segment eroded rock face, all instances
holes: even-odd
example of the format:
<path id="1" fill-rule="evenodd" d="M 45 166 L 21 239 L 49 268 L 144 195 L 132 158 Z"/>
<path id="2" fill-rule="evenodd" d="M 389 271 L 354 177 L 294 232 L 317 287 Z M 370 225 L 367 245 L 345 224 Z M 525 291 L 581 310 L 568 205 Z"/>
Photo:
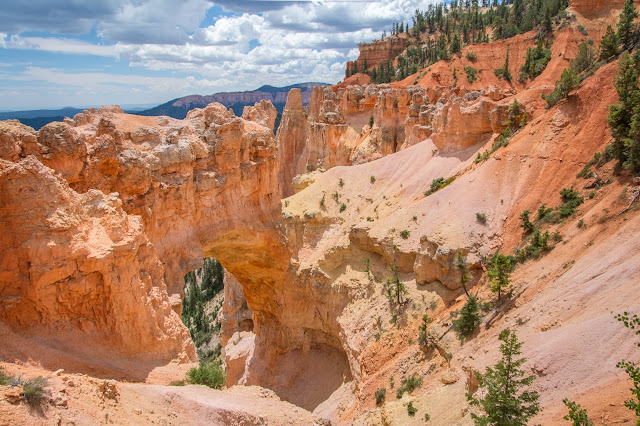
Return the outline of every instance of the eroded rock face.
<path id="1" fill-rule="evenodd" d="M 272 132 L 274 109 L 269 103 L 260 103 L 245 113 L 263 124 L 239 118 L 218 103 L 190 112 L 187 120 L 130 116 L 117 107 L 86 111 L 62 123 L 52 123 L 37 132 L 16 122 L 0 123 L 0 141 L 4 146 L 2 169 L 3 254 L 0 272 L 0 319 L 12 326 L 30 329 L 35 333 L 64 330 L 91 336 L 97 344 L 106 345 L 123 355 L 194 359 L 196 352 L 179 318 L 183 274 L 200 266 L 203 257 L 213 254 L 241 279 L 256 286 L 279 281 L 289 259 L 277 226 L 280 216 L 280 206 L 275 139 Z M 269 310 L 268 291 L 261 291 L 256 307 Z"/>
<path id="2" fill-rule="evenodd" d="M 284 198 L 295 193 L 292 178 L 319 169 L 327 170 L 333 167 L 366 163 L 407 148 L 431 137 L 438 149 L 444 152 L 458 151 L 488 140 L 494 135 L 503 131 L 506 118 L 507 106 L 496 103 L 504 97 L 500 90 L 493 87 L 480 91 L 469 92 L 464 88 L 436 87 L 423 88 L 418 86 L 397 88 L 385 84 L 379 85 L 337 87 L 314 87 L 308 107 L 308 115 L 303 108 L 300 93 L 293 90 L 290 95 L 277 136 L 280 162 L 284 165 L 279 176 Z M 374 124 L 370 127 L 371 118 Z"/>
<path id="3" fill-rule="evenodd" d="M 504 129 L 507 116 L 508 105 L 497 105 L 490 99 L 485 97 L 463 99 L 454 95 L 445 105 L 439 103 L 432 111 L 431 117 L 426 119 L 432 123 L 434 130 L 432 140 L 441 152 L 452 152 L 466 149 L 478 143 L 487 141 L 495 134 L 501 133 Z"/>
<path id="4" fill-rule="evenodd" d="M 301 273 L 290 265 L 291 247 L 283 234 L 278 173 L 280 169 L 272 128 L 237 117 L 221 105 L 215 104 L 190 112 L 186 120 L 131 116 L 114 107 L 89 110 L 38 133 L 14 122 L 3 124 L 2 141 L 8 148 L 3 167 L 7 170 L 1 191 L 4 198 L 3 213 L 12 220 L 3 221 L 6 252 L 0 272 L 1 320 L 14 328 L 27 327 L 37 336 L 65 329 L 78 336 L 90 335 L 96 345 L 106 345 L 125 356 L 148 357 L 150 352 L 156 357 L 194 359 L 194 348 L 179 318 L 183 274 L 200 266 L 203 257 L 216 257 L 240 285 L 229 283 L 225 339 L 237 331 L 253 329 L 252 345 L 240 354 L 233 368 L 244 383 L 270 387 L 285 398 L 312 410 L 351 376 L 350 362 L 341 342 L 337 314 L 349 300 L 342 298 L 332 300 L 326 276 Z M 248 110 L 245 115 L 270 125 L 272 107 L 265 103 Z M 16 173 L 26 175 L 24 163 L 54 183 L 15 180 Z M 322 375 L 326 384 L 309 392 L 304 391 L 314 376 Z M 318 284 L 323 286 L 325 306 L 316 310 Z M 52 200 L 49 208 L 37 210 L 31 200 Z M 60 165 L 60 170 L 48 169 L 42 162 Z M 55 140 L 65 140 L 53 150 Z M 29 151 L 37 154 L 25 159 Z"/>
<path id="5" fill-rule="evenodd" d="M 105 356 L 153 359 L 165 362 L 177 357 L 185 361 L 195 359 L 195 349 L 179 317 L 170 306 L 158 253 L 144 233 L 144 228 L 138 217 L 127 215 L 117 194 L 106 195 L 101 191 L 92 189 L 82 194 L 74 192 L 64 180 L 32 155 L 17 162 L 0 160 L 0 276 L 0 320 L 28 335 L 41 335 L 47 340 L 61 345 L 81 343 L 103 349 Z"/>
<path id="6" fill-rule="evenodd" d="M 360 53 L 358 58 L 355 62 L 349 61 L 346 68 L 348 73 L 352 72 L 355 65 L 360 72 L 366 68 L 370 69 L 383 63 L 392 60 L 408 46 L 408 41 L 405 37 L 393 36 L 385 39 L 369 43 L 359 43 L 358 46 Z"/>
<path id="7" fill-rule="evenodd" d="M 615 9 L 622 9 L 624 5 L 624 0 L 571 0 L 570 5 L 578 12 L 587 17 L 596 17 Z"/>
<path id="8" fill-rule="evenodd" d="M 253 313 L 248 307 L 247 302 L 243 294 L 242 287 L 235 277 L 227 271 L 224 276 L 224 300 L 221 315 L 221 334 L 222 346 L 225 346 L 233 334 L 237 332 L 248 332 L 254 330 Z"/>
<path id="9" fill-rule="evenodd" d="M 287 164 L 279 172 L 279 181 L 283 194 L 293 194 L 292 181 L 293 177 L 306 171 L 310 130 L 309 124 L 303 107 L 301 91 L 298 89 L 292 89 L 289 93 L 277 134 L 278 148 L 278 156 L 280 164 Z"/>

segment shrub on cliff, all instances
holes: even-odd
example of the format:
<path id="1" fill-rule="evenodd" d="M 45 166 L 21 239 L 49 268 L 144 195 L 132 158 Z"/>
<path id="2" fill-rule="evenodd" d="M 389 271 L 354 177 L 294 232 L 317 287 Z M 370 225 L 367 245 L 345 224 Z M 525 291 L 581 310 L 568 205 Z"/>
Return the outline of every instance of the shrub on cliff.
<path id="1" fill-rule="evenodd" d="M 2 368 L 0 368 L 0 386 L 3 386 L 10 385 L 12 381 L 12 377 L 10 375 L 6 374 L 5 370 Z"/>
<path id="2" fill-rule="evenodd" d="M 48 393 L 46 389 L 45 389 L 48 383 L 46 379 L 43 376 L 39 376 L 28 380 L 23 383 L 23 394 L 24 398 L 28 404 L 32 406 L 36 406 L 40 405 L 45 398 Z"/>
<path id="3" fill-rule="evenodd" d="M 401 385 L 398 389 L 396 395 L 399 400 L 405 392 L 411 393 L 417 388 L 421 386 L 424 378 L 418 376 L 414 374 L 413 376 L 406 378 L 402 380 Z"/>
<path id="4" fill-rule="evenodd" d="M 468 82 L 471 83 L 475 82 L 477 79 L 477 71 L 474 67 L 470 66 L 465 66 L 465 71 Z"/>
<path id="5" fill-rule="evenodd" d="M 220 389 L 225 385 L 226 375 L 224 370 L 218 362 L 208 362 L 206 363 L 202 363 L 196 368 L 191 369 L 187 373 L 187 382 L 190 384 L 195 384 L 204 385 L 214 389 Z"/>
<path id="6" fill-rule="evenodd" d="M 554 106 L 561 100 L 566 98 L 570 92 L 579 88 L 580 86 L 580 80 L 578 76 L 572 68 L 568 68 L 563 71 L 560 79 L 556 83 L 554 90 L 548 95 L 542 95 L 543 99 L 547 102 L 549 108 Z"/>

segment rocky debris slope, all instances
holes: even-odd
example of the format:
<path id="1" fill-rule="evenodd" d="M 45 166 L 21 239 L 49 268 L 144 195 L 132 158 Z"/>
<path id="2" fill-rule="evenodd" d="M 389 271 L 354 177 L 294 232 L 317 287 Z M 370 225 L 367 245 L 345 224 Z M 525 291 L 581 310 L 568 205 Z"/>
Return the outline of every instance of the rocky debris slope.
<path id="1" fill-rule="evenodd" d="M 3 424 L 44 425 L 59 424 L 91 425 L 100 424 L 135 425 L 161 424 L 170 425 L 249 425 L 270 424 L 307 425 L 320 424 L 320 420 L 307 411 L 279 399 L 272 391 L 256 387 L 235 387 L 222 391 L 215 390 L 202 386 L 168 386 L 148 385 L 97 379 L 83 375 L 66 373 L 62 371 L 51 372 L 35 368 L 0 364 L 0 366 L 17 371 L 25 378 L 31 378 L 38 375 L 46 378 L 48 382 L 43 402 L 37 408 L 31 408 L 20 395 L 21 387 L 0 386 L 0 418 Z"/>

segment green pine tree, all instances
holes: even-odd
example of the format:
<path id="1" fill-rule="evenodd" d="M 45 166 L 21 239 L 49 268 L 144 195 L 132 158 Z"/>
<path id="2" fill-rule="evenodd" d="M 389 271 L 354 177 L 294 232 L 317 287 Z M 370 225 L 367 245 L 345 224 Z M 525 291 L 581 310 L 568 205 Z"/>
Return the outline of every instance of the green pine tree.
<path id="1" fill-rule="evenodd" d="M 529 215 L 532 213 L 528 210 L 526 210 L 519 216 L 523 223 L 520 226 L 523 228 L 525 233 L 533 232 L 535 230 L 535 226 L 534 225 L 530 220 Z"/>
<path id="2" fill-rule="evenodd" d="M 625 402 L 625 406 L 634 412 L 636 416 L 636 425 L 640 426 L 640 367 L 633 363 L 628 361 L 622 360 L 617 365 L 618 368 L 624 369 L 629 376 L 633 383 L 633 387 L 630 389 L 633 397 Z M 623 312 L 623 314 L 618 314 L 615 318 L 624 324 L 624 326 L 634 331 L 637 337 L 640 335 L 640 317 L 636 314 L 631 314 L 628 312 Z M 640 343 L 636 343 L 638 347 L 640 347 Z"/>
<path id="3" fill-rule="evenodd" d="M 389 301 L 394 302 L 398 305 L 402 305 L 404 302 L 403 296 L 408 293 L 408 292 L 404 283 L 399 276 L 399 270 L 396 263 L 395 258 L 395 247 L 393 251 L 394 258 L 392 264 L 390 265 L 390 269 L 393 275 L 393 277 L 387 279 L 386 283 L 387 289 L 387 297 Z"/>
<path id="4" fill-rule="evenodd" d="M 510 274 L 513 268 L 513 261 L 511 257 L 497 252 L 489 259 L 488 271 L 488 275 L 491 279 L 490 284 L 490 289 L 497 294 L 498 299 L 500 299 L 503 291 L 509 290 L 510 282 Z"/>
<path id="5" fill-rule="evenodd" d="M 544 33 L 551 33 L 551 32 L 553 28 L 552 26 L 551 13 L 550 7 L 546 6 L 544 10 L 544 13 L 541 27 L 541 31 Z"/>
<path id="6" fill-rule="evenodd" d="M 462 44 L 459 36 L 456 32 L 453 37 L 452 41 L 450 45 L 450 53 L 453 54 L 457 53 L 461 50 Z"/>
<path id="7" fill-rule="evenodd" d="M 522 344 L 518 340 L 517 335 L 511 329 L 505 329 L 499 334 L 499 339 L 503 342 L 500 347 L 502 358 L 493 368 L 487 367 L 485 374 L 476 373 L 479 384 L 479 390 L 483 391 L 483 397 L 469 397 L 470 405 L 480 407 L 484 413 L 480 415 L 472 413 L 472 417 L 476 425 L 525 426 L 530 418 L 536 415 L 540 410 L 538 393 L 527 389 L 535 379 L 535 375 L 525 376 L 526 372 L 522 367 L 526 360 L 525 358 L 517 358 L 521 353 Z"/>
<path id="8" fill-rule="evenodd" d="M 618 94 L 619 102 L 610 106 L 607 118 L 614 141 L 608 149 L 608 154 L 624 163 L 628 161 L 627 152 L 632 140 L 632 125 L 638 120 L 633 116 L 638 114 L 637 108 L 640 103 L 640 90 L 638 87 L 638 79 L 640 75 L 640 55 L 637 51 L 633 56 L 627 53 L 623 54 L 619 61 L 619 70 L 614 85 Z M 637 134 L 637 124 L 635 133 Z"/>
<path id="9" fill-rule="evenodd" d="M 429 339 L 428 330 L 429 324 L 433 321 L 429 317 L 427 313 L 425 313 L 422 318 L 422 322 L 419 328 L 419 334 L 418 339 L 419 345 L 425 348 L 428 348 L 430 344 Z"/>
<path id="10" fill-rule="evenodd" d="M 460 312 L 460 318 L 454 322 L 455 326 L 463 338 L 469 335 L 477 328 L 481 321 L 479 306 L 475 296 L 471 295 L 468 298 Z"/>
<path id="11" fill-rule="evenodd" d="M 571 91 L 578 89 L 580 86 L 580 79 L 579 77 L 572 68 L 568 68 L 563 71 L 560 79 L 556 83 L 554 90 L 548 95 L 542 95 L 543 99 L 548 103 L 548 107 L 552 107 L 558 103 L 561 99 L 565 99 Z"/>
<path id="12" fill-rule="evenodd" d="M 602 38 L 601 42 L 600 51 L 600 60 L 607 60 L 618 54 L 618 47 L 619 43 L 617 35 L 611 26 L 612 25 L 608 25 L 605 33 Z"/>
<path id="13" fill-rule="evenodd" d="M 626 0 L 623 10 L 620 15 L 618 26 L 618 38 L 625 49 L 629 49 L 636 42 L 636 28 L 634 22 L 638 15 L 633 3 L 633 0 Z"/>

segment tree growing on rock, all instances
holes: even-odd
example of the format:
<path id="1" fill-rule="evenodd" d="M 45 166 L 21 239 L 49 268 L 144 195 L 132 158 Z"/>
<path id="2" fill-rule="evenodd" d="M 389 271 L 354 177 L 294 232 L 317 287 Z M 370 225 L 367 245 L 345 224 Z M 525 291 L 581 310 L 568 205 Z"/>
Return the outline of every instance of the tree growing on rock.
<path id="1" fill-rule="evenodd" d="M 533 231 L 534 231 L 535 228 L 534 224 L 530 221 L 530 217 L 529 217 L 531 213 L 529 210 L 525 210 L 520 216 L 520 218 L 522 221 L 521 227 L 522 227 L 525 233 L 529 233 Z"/>
<path id="2" fill-rule="evenodd" d="M 614 141 L 607 149 L 607 154 L 611 157 L 617 158 L 625 167 L 635 172 L 640 171 L 640 89 L 637 84 L 640 76 L 640 51 L 636 51 L 632 56 L 627 53 L 622 56 L 619 62 L 619 70 L 614 85 L 618 94 L 619 102 L 610 106 L 607 118 Z"/>
<path id="3" fill-rule="evenodd" d="M 399 271 L 396 263 L 395 256 L 395 247 L 393 253 L 394 256 L 392 264 L 390 265 L 390 269 L 393 275 L 393 276 L 387 279 L 386 283 L 387 297 L 389 301 L 398 305 L 402 305 L 404 302 L 404 295 L 408 293 L 408 291 L 404 283 L 399 276 Z"/>
<path id="4" fill-rule="evenodd" d="M 618 26 L 618 33 L 617 33 L 619 41 L 623 44 L 623 49 L 630 49 L 636 41 L 637 37 L 637 30 L 634 21 L 639 15 L 634 6 L 633 0 L 626 0 L 623 10 L 620 15 Z"/>
<path id="5" fill-rule="evenodd" d="M 554 106 L 561 100 L 566 98 L 570 92 L 579 88 L 580 86 L 580 78 L 572 68 L 567 68 L 562 72 L 560 80 L 556 81 L 554 90 L 548 95 L 542 95 L 543 99 L 547 102 L 549 108 Z"/>
<path id="6" fill-rule="evenodd" d="M 500 347 L 502 358 L 493 368 L 487 367 L 485 374 L 476 373 L 482 397 L 474 397 L 467 395 L 470 405 L 478 407 L 484 412 L 480 415 L 472 412 L 472 417 L 476 425 L 501 425 L 525 426 L 530 418 L 534 416 L 540 411 L 539 394 L 535 391 L 527 390 L 535 379 L 535 375 L 527 376 L 523 366 L 527 359 L 518 357 L 521 353 L 522 343 L 518 341 L 517 334 L 508 328 L 500 332 L 499 339 L 502 343 Z"/>
<path id="7" fill-rule="evenodd" d="M 477 328 L 481 321 L 478 302 L 475 296 L 471 295 L 468 298 L 460 312 L 460 318 L 455 321 L 454 324 L 462 337 L 466 337 L 472 333 Z"/>
<path id="8" fill-rule="evenodd" d="M 497 294 L 498 299 L 500 299 L 503 292 L 507 290 L 510 286 L 510 275 L 513 268 L 513 257 L 496 252 L 489 260 L 488 271 L 488 275 L 491 279 L 490 284 L 490 289 Z"/>
<path id="9" fill-rule="evenodd" d="M 461 250 L 458 250 L 456 258 L 454 262 L 456 268 L 460 274 L 460 283 L 465 293 L 468 298 L 470 296 L 468 291 L 466 287 L 466 283 L 471 279 L 470 275 L 468 272 L 468 267 L 466 259 Z"/>
<path id="10" fill-rule="evenodd" d="M 619 43 L 617 35 L 611 26 L 612 25 L 608 25 L 605 33 L 602 38 L 600 48 L 600 60 L 607 60 L 618 54 L 619 50 L 618 47 Z"/>
<path id="11" fill-rule="evenodd" d="M 588 418 L 587 411 L 574 401 L 569 401 L 566 397 L 563 402 L 570 412 L 562 418 L 562 419 L 572 422 L 573 426 L 593 426 L 593 422 Z"/>
<path id="12" fill-rule="evenodd" d="M 419 331 L 418 342 L 421 347 L 425 348 L 429 348 L 431 344 L 428 333 L 428 329 L 429 325 L 432 321 L 429 317 L 427 313 L 425 313 L 422 318 L 422 322 L 419 327 Z"/>

